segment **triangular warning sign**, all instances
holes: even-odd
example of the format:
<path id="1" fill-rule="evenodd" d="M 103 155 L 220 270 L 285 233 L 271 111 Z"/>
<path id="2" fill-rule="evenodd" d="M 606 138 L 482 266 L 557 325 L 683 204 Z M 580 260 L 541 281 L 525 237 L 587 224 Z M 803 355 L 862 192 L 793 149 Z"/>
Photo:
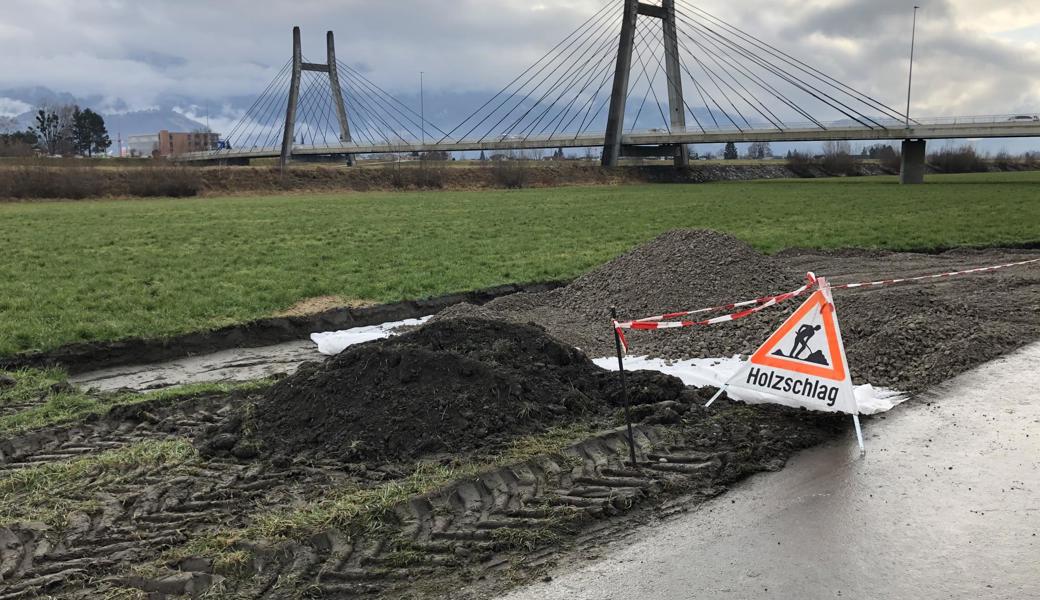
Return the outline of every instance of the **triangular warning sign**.
<path id="1" fill-rule="evenodd" d="M 751 363 L 841 382 L 847 376 L 842 342 L 833 305 L 828 299 L 823 289 L 815 292 L 751 357 Z"/>
<path id="2" fill-rule="evenodd" d="M 796 401 L 800 405 L 819 410 L 854 414 L 858 413 L 840 329 L 829 286 L 821 277 L 820 288 L 789 317 L 752 356 L 749 362 L 730 379 L 726 386 L 747 389 Z"/>

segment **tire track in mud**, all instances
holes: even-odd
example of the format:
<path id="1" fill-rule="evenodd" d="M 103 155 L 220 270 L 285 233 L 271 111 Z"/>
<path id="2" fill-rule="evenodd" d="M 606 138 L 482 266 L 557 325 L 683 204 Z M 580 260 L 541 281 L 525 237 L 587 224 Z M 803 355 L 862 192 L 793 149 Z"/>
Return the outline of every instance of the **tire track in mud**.
<path id="1" fill-rule="evenodd" d="M 130 468 L 117 483 L 84 492 L 82 499 L 92 501 L 90 509 L 69 511 L 64 528 L 22 522 L 0 528 L 0 600 L 37 597 L 92 598 L 118 590 L 138 590 L 157 598 L 198 594 L 213 587 L 219 597 L 256 598 L 439 595 L 471 586 L 487 586 L 547 566 L 563 547 L 588 547 L 625 535 L 637 515 L 664 514 L 686 509 L 690 501 L 721 494 L 727 484 L 753 471 L 778 468 L 792 451 L 818 443 L 845 429 L 845 422 L 778 407 L 716 404 L 709 413 L 698 407 L 708 389 L 687 394 L 684 401 L 637 407 L 644 424 L 636 427 L 638 463 L 627 464 L 627 440 L 623 430 L 608 431 L 555 454 L 492 470 L 396 506 L 392 517 L 375 533 L 359 535 L 330 528 L 313 531 L 304 543 L 240 539 L 228 549 L 246 557 L 235 577 L 223 570 L 214 556 L 191 556 L 163 566 L 156 561 L 215 533 L 245 529 L 258 514 L 287 510 L 320 499 L 330 488 L 356 485 L 382 467 L 367 464 L 368 476 L 337 463 L 291 464 L 199 458 L 174 467 Z M 0 442 L 0 476 L 37 465 L 63 463 L 95 453 L 149 441 L 189 438 L 221 420 L 238 399 L 234 394 L 116 408 L 108 415 L 89 422 L 35 432 Z M 458 598 L 481 598 L 482 592 L 457 592 Z"/>
<path id="2" fill-rule="evenodd" d="M 90 582 L 132 566 L 155 560 L 167 549 L 187 543 L 193 537 L 241 522 L 251 510 L 282 507 L 306 499 L 307 494 L 344 478 L 332 469 L 302 466 L 278 469 L 268 464 L 196 459 L 177 466 L 134 467 L 121 474 L 118 481 L 61 500 L 90 501 L 89 508 L 70 510 L 62 527 L 25 521 L 0 528 L 0 600 L 36 597 L 45 592 L 71 597 L 93 595 Z M 0 477 L 42 465 L 57 464 L 144 442 L 192 437 L 199 430 L 220 421 L 233 402 L 234 396 L 201 398 L 166 407 L 147 404 L 115 408 L 107 417 L 73 425 L 42 430 L 0 442 Z"/>
<path id="3" fill-rule="evenodd" d="M 709 413 L 695 406 L 678 409 L 694 417 L 679 425 L 644 425 L 636 426 L 637 464 L 628 464 L 627 439 L 623 429 L 609 431 L 574 445 L 556 455 L 543 456 L 456 482 L 432 494 L 414 497 L 396 507 L 393 520 L 376 533 L 358 534 L 332 528 L 313 532 L 307 542 L 241 542 L 234 547 L 252 554 L 246 577 L 218 581 L 227 597 L 246 598 L 321 597 L 325 598 L 386 597 L 482 597 L 487 590 L 458 592 L 467 585 L 494 585 L 501 575 L 518 567 L 527 572 L 546 566 L 564 546 L 590 547 L 624 534 L 634 515 L 652 513 L 660 516 L 688 509 L 691 504 L 723 492 L 727 485 L 755 471 L 779 469 L 788 455 L 848 429 L 843 421 L 778 407 L 746 407 L 727 403 Z M 186 584 L 220 576 L 210 567 L 194 573 L 170 571 L 158 578 L 133 582 L 142 590 L 155 591 L 175 577 Z M 773 419 L 768 429 L 760 424 L 763 416 Z M 677 410 L 676 402 L 669 402 L 660 409 Z"/>
<path id="4" fill-rule="evenodd" d="M 671 491 L 699 489 L 705 498 L 722 491 L 714 482 L 726 471 L 726 453 L 701 451 L 668 443 L 672 436 L 666 428 L 642 425 L 634 430 L 639 453 L 637 465 L 627 463 L 627 437 L 623 430 L 609 432 L 571 447 L 558 456 L 541 457 L 516 466 L 497 469 L 472 480 L 460 482 L 437 494 L 414 499 L 397 511 L 402 526 L 397 540 L 335 546 L 336 533 L 327 531 L 321 541 L 328 554 L 304 576 L 318 597 L 351 597 L 375 593 L 391 597 L 410 589 L 414 581 L 452 575 L 449 570 L 467 567 L 484 578 L 513 567 L 521 558 L 526 569 L 534 569 L 552 559 L 564 541 L 586 547 L 615 536 L 623 527 L 616 518 Z M 404 556 L 409 564 L 402 566 L 402 549 L 413 552 Z M 279 597 L 275 593 L 256 597 Z"/>

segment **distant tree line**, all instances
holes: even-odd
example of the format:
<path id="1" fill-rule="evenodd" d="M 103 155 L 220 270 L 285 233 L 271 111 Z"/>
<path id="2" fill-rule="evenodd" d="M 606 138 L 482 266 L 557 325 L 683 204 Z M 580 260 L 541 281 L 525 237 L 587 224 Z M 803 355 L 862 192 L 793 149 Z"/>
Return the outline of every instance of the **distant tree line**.
<path id="1" fill-rule="evenodd" d="M 77 155 L 90 157 L 107 152 L 112 143 L 102 116 L 89 108 L 83 109 L 76 105 L 62 105 L 40 107 L 34 116 L 34 124 L 23 131 L 17 131 L 14 120 L 9 118 L 0 120 L 0 156 L 25 156 L 37 153 L 48 155 L 72 156 Z"/>

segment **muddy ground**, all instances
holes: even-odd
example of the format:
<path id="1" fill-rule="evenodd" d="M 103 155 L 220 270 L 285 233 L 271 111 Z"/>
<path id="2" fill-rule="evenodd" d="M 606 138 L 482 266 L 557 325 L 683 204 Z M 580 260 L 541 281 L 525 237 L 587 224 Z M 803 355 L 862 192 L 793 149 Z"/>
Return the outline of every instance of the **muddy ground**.
<path id="1" fill-rule="evenodd" d="M 684 510 L 753 472 L 779 469 L 793 452 L 851 432 L 847 418 L 773 406 L 749 406 L 722 401 L 707 411 L 700 407 L 713 389 L 685 389 L 657 375 L 635 376 L 637 462 L 631 465 L 609 376 L 586 364 L 588 357 L 610 353 L 610 330 L 601 308 L 615 303 L 628 317 L 730 301 L 796 288 L 807 269 L 839 282 L 1024 260 L 1037 254 L 1018 250 L 961 250 L 935 255 L 794 251 L 764 258 L 734 240 L 708 232 L 675 232 L 559 290 L 502 298 L 482 308 L 457 307 L 425 330 L 355 348 L 321 365 L 310 365 L 267 390 L 151 402 L 114 409 L 107 416 L 0 439 L 0 490 L 12 517 L 0 524 L 0 598 L 162 598 L 207 593 L 207 597 L 286 598 L 311 597 L 476 598 L 540 576 L 563 548 L 589 548 L 622 535 L 643 517 Z M 915 391 L 1040 337 L 1040 268 L 1028 267 L 958 280 L 875 291 L 835 293 L 856 380 Z M 634 352 L 670 357 L 749 352 L 794 305 L 722 329 L 689 331 L 664 337 L 632 336 Z M 96 460 L 103 456 L 158 444 L 180 444 L 176 460 Z M 546 328 L 547 334 L 523 325 L 530 320 Z M 655 266 L 659 257 L 668 257 L 669 268 Z"/>
<path id="2" fill-rule="evenodd" d="M 140 597 L 164 598 L 210 590 L 218 597 L 271 598 L 320 597 L 440 597 L 459 586 L 495 587 L 542 572 L 561 544 L 582 544 L 617 535 L 634 512 L 667 505 L 668 498 L 684 492 L 708 499 L 751 472 L 780 468 L 791 453 L 848 431 L 846 420 L 774 407 L 751 407 L 725 402 L 708 412 L 700 408 L 706 392 L 691 392 L 665 405 L 648 406 L 636 412 L 645 424 L 635 427 L 640 462 L 627 465 L 626 439 L 613 418 L 589 418 L 584 424 L 605 432 L 563 449 L 462 479 L 400 504 L 372 530 L 349 519 L 282 539 L 237 537 L 260 515 L 290 511 L 318 503 L 330 490 L 356 487 L 380 492 L 407 478 L 416 468 L 414 461 L 278 460 L 240 460 L 230 456 L 195 456 L 181 464 L 126 469 L 115 482 L 103 472 L 87 474 L 75 490 L 62 490 L 71 509 L 53 522 L 24 521 L 0 527 L 0 599 L 48 596 L 67 598 Z M 248 398 L 203 397 L 184 402 L 148 404 L 115 412 L 94 422 L 50 429 L 6 441 L 1 448 L 4 473 L 71 460 L 133 444 L 195 437 L 220 424 Z M 490 459 L 481 451 L 454 451 L 451 465 L 478 464 Z M 227 546 L 199 545 L 199 540 L 223 531 Z"/>

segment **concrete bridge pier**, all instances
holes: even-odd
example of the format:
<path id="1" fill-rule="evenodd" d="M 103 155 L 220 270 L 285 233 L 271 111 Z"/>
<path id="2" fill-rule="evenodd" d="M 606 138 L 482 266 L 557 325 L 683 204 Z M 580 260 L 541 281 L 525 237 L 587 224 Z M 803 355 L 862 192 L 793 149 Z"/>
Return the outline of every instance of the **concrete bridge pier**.
<path id="1" fill-rule="evenodd" d="M 902 143 L 900 181 L 901 184 L 920 184 L 924 183 L 926 152 L 926 141 L 922 139 L 916 140 L 905 139 Z"/>

